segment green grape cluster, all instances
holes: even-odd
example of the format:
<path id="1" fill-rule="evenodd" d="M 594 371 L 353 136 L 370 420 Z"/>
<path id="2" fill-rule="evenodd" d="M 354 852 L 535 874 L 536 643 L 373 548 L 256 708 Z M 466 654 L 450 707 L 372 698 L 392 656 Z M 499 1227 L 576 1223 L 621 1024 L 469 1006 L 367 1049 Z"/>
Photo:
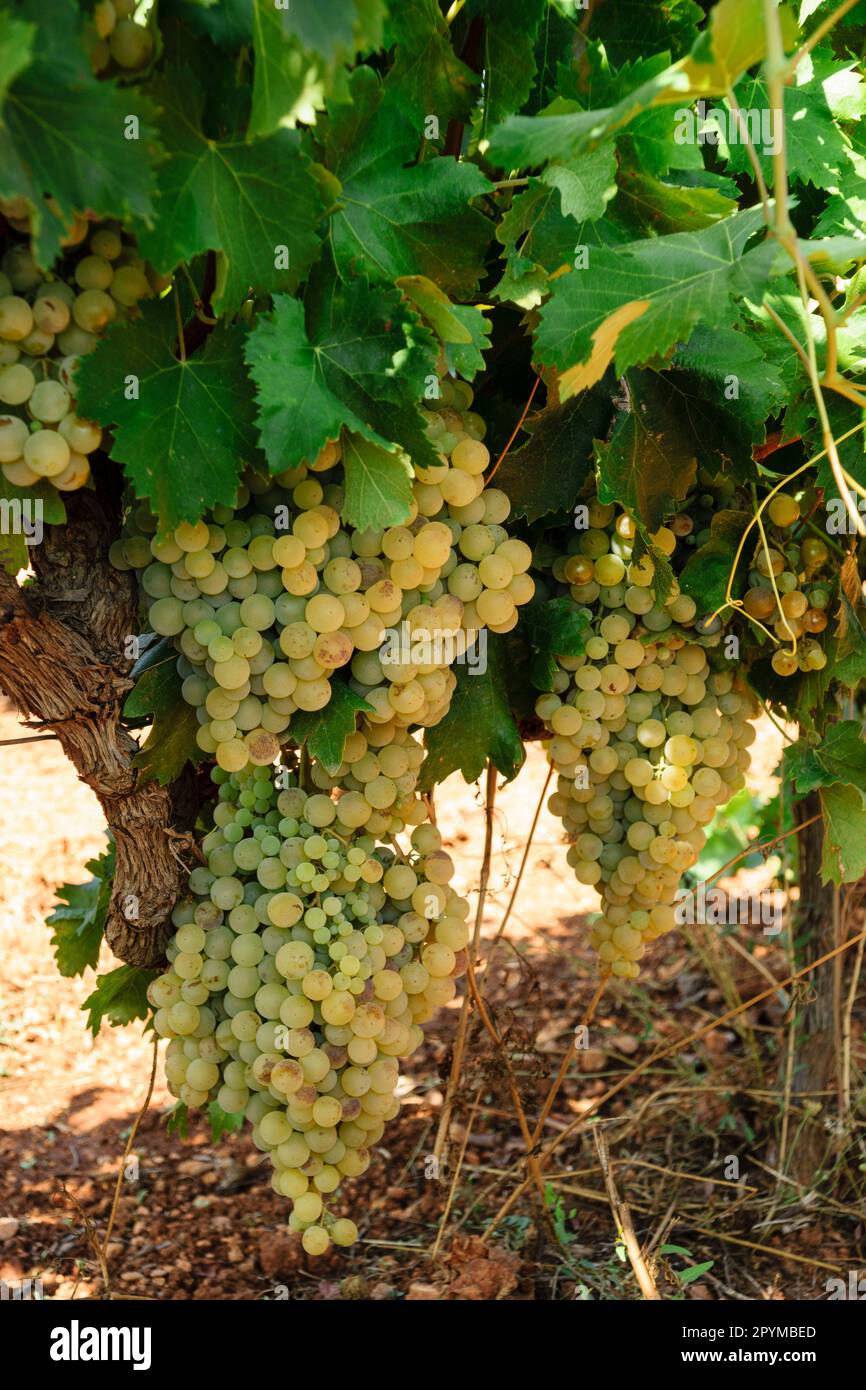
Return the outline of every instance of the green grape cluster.
<path id="1" fill-rule="evenodd" d="M 88 26 L 88 44 L 91 67 L 96 75 L 101 76 L 129 74 L 144 69 L 152 59 L 155 47 L 152 33 L 146 24 L 137 23 L 134 16 L 139 0 L 96 0 Z"/>
<path id="2" fill-rule="evenodd" d="M 181 525 L 169 536 L 156 536 L 156 521 L 140 506 L 133 515 L 130 535 L 112 547 L 111 558 L 118 567 L 139 569 L 152 631 L 176 640 L 185 699 L 198 710 L 200 748 L 229 772 L 274 761 L 296 711 L 318 711 L 330 703 L 334 675 L 345 667 L 350 685 L 372 706 L 366 722 L 394 728 L 435 725 L 447 711 L 456 682 L 450 665 L 483 626 L 504 633 L 516 625 L 518 608 L 533 596 L 530 547 L 503 529 L 510 505 L 504 492 L 484 485 L 483 471 L 490 456 L 479 436 L 484 426 L 468 408 L 472 392 L 464 382 L 446 382 L 427 423 L 442 463 L 416 471 L 410 514 L 405 525 L 362 531 L 341 525 L 345 480 L 339 443 L 328 444 L 311 467 L 305 464 L 266 480 L 248 473 L 234 508 L 216 507 L 208 520 Z M 390 632 L 400 636 L 395 651 L 383 647 Z"/>
<path id="3" fill-rule="evenodd" d="M 468 905 L 450 886 L 454 866 L 434 825 L 417 823 L 408 854 L 378 843 L 370 827 L 378 813 L 372 805 L 360 830 L 359 793 L 349 790 L 337 798 L 293 786 L 278 790 L 270 768 L 259 767 L 230 775 L 217 768 L 212 775 L 219 788 L 212 829 L 201 843 L 208 865 L 194 868 L 188 882 L 193 898 L 175 907 L 168 970 L 151 983 L 148 994 L 158 1035 L 170 1039 L 165 1064 L 168 1086 L 187 1106 L 200 1107 L 215 1099 L 226 1113 L 246 1115 L 255 1145 L 271 1157 L 274 1189 L 294 1203 L 289 1222 L 310 1255 L 322 1254 L 330 1244 L 350 1245 L 358 1234 L 353 1221 L 330 1214 L 326 1203 L 345 1178 L 362 1175 L 386 1122 L 397 1114 L 398 1059 L 409 1056 L 424 1039 L 420 1025 L 454 997 L 468 942 Z"/>
<path id="4" fill-rule="evenodd" d="M 802 525 L 800 503 L 795 496 L 780 491 L 767 504 L 766 544 L 761 540 L 755 545 L 743 607 L 749 617 L 769 629 L 780 643 L 771 657 L 772 669 L 781 677 L 823 668 L 827 665 L 827 655 L 817 637 L 826 629 L 835 580 L 830 563 L 831 553 L 827 543 Z"/>
<path id="5" fill-rule="evenodd" d="M 632 518 L 594 500 L 588 508 L 589 528 L 574 534 L 564 555 L 557 557 L 552 571 L 587 617 L 591 630 L 581 657 L 559 657 L 553 692 L 539 696 L 535 709 L 552 733 L 547 754 L 560 776 L 548 806 L 561 819 L 572 841 L 566 857 L 580 883 L 598 887 L 603 909 L 591 932 L 604 972 L 635 979 L 648 944 L 676 925 L 675 903 L 682 874 L 694 864 L 706 840 L 704 829 L 716 811 L 741 786 L 754 736 L 752 698 L 737 687 L 731 670 L 710 668 L 707 651 L 720 643 L 719 624 L 710 636 L 697 627 L 695 602 L 675 587 L 666 599 L 659 595 L 654 564 L 648 554 L 632 560 L 635 530 Z M 668 558 L 674 555 L 678 537 L 665 526 L 651 540 Z"/>
<path id="6" fill-rule="evenodd" d="M 83 219 L 87 243 L 75 260 L 67 259 L 59 276 L 44 274 L 35 263 L 26 241 L 10 244 L 0 263 L 0 407 L 8 411 L 0 416 L 0 468 L 8 484 L 28 488 L 46 479 L 61 491 L 76 491 L 90 479 L 89 456 L 102 444 L 102 429 L 75 413 L 75 369 L 80 358 L 93 350 L 106 326 L 119 315 L 133 315 L 140 300 L 152 293 L 145 266 L 114 224 L 93 225 Z M 21 212 L 26 224 L 26 203 L 4 204 L 9 217 Z"/>

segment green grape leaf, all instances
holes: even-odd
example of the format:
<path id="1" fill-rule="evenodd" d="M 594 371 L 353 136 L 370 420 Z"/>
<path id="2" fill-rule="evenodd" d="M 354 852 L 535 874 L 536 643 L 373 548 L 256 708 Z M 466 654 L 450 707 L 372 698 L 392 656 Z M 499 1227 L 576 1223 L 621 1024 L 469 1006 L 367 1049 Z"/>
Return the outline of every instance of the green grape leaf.
<path id="1" fill-rule="evenodd" d="M 805 795 L 811 791 L 838 783 L 853 783 L 861 793 L 866 793 L 866 745 L 859 720 L 844 720 L 832 725 L 818 744 L 802 738 L 785 748 L 784 757 L 786 772 L 800 794 Z"/>
<path id="2" fill-rule="evenodd" d="M 316 0 L 293 0 L 287 5 L 276 5 L 273 0 L 251 0 L 251 34 L 255 56 L 250 132 L 260 136 L 301 121 L 313 124 L 316 110 L 324 105 L 325 93 L 335 86 L 340 65 L 351 60 L 356 53 L 367 53 L 381 46 L 385 13 L 384 0 L 331 0 L 323 6 Z"/>
<path id="3" fill-rule="evenodd" d="M 124 704 L 123 713 L 129 719 L 149 719 L 152 725 L 147 737 L 133 761 L 139 772 L 138 785 L 153 780 L 164 786 L 175 780 L 188 761 L 198 764 L 205 756 L 195 740 L 199 727 L 194 708 L 185 702 L 182 692 L 182 679 L 176 668 L 177 656 L 172 647 L 158 643 L 144 655 L 136 670 L 148 661 Z"/>
<path id="4" fill-rule="evenodd" d="M 170 14 L 176 17 L 197 36 L 205 36 L 222 49 L 233 50 L 253 43 L 252 10 L 252 0 L 217 0 L 213 3 L 203 3 L 199 0 L 170 0 Z M 160 8 L 161 19 L 165 14 L 167 7 L 163 4 Z"/>
<path id="5" fill-rule="evenodd" d="M 844 638 L 840 638 L 839 650 L 844 653 L 835 660 L 833 671 L 834 677 L 839 683 L 854 689 L 858 689 L 862 681 L 866 681 L 866 634 L 855 610 L 844 592 L 840 594 L 842 610 L 840 617 L 844 615 Z"/>
<path id="6" fill-rule="evenodd" d="M 211 1143 L 216 1144 L 226 1134 L 236 1133 L 242 1130 L 245 1123 L 245 1116 L 243 1112 L 233 1113 L 224 1111 L 215 1099 L 208 1104 L 207 1112 L 211 1130 Z"/>
<path id="7" fill-rule="evenodd" d="M 402 525 L 409 519 L 412 503 L 411 466 L 406 455 L 389 452 L 359 435 L 348 433 L 344 436 L 342 454 L 345 473 L 345 492 L 342 516 L 347 523 L 361 530 Z"/>
<path id="8" fill-rule="evenodd" d="M 483 271 L 483 254 L 492 228 L 486 217 L 469 207 L 472 200 L 490 189 L 487 181 L 477 166 L 440 156 L 406 168 L 407 161 L 417 157 L 418 131 L 384 94 L 374 71 L 361 66 L 352 74 L 349 103 L 330 102 L 325 141 L 326 164 L 343 185 L 338 208 L 331 219 L 331 243 L 339 275 L 359 270 L 374 278 L 391 281 L 403 275 L 424 274 L 458 298 L 471 298 Z"/>
<path id="9" fill-rule="evenodd" d="M 53 0 L 49 9 L 38 0 L 23 0 L 16 7 L 6 64 L 8 87 L 0 119 L 0 196 L 24 196 L 30 204 L 34 254 L 41 265 L 49 267 L 61 249 L 61 239 L 77 211 L 87 208 L 100 217 L 115 216 L 149 226 L 154 216 L 155 163 L 158 153 L 151 104 L 134 88 L 94 77 L 85 47 L 82 15 L 73 0 Z M 24 38 L 35 25 L 38 31 L 30 64 L 22 64 Z M 54 199 L 54 211 L 45 204 L 46 192 Z"/>
<path id="10" fill-rule="evenodd" d="M 454 304 L 442 290 L 425 276 L 408 276 L 397 279 L 396 285 L 427 321 L 445 348 L 449 368 L 467 380 L 471 380 L 484 366 L 483 353 L 489 348 L 490 322 L 476 306 Z"/>
<path id="11" fill-rule="evenodd" d="M 539 117 L 510 116 L 492 135 L 489 156 L 499 167 L 516 168 L 532 167 L 550 159 L 566 159 L 578 156 L 638 120 L 650 136 L 650 144 L 659 143 L 661 159 L 667 158 L 663 149 L 667 123 L 658 130 L 647 120 L 656 106 L 687 107 L 694 99 L 724 94 L 742 74 L 765 56 L 765 34 L 762 10 L 758 5 L 743 6 L 742 0 L 720 0 L 711 11 L 707 29 L 696 38 L 690 53 L 671 66 L 661 66 L 657 59 L 647 59 L 649 77 L 632 87 L 633 73 L 628 76 L 630 90 L 610 106 L 588 111 L 578 109 L 575 102 L 556 103 Z M 792 16 L 782 9 L 783 36 L 786 41 L 794 38 Z M 645 158 L 637 161 L 651 173 L 664 172 L 664 166 Z"/>
<path id="12" fill-rule="evenodd" d="M 546 109 L 549 116 L 569 115 L 590 105 L 594 108 L 617 109 L 637 88 L 649 92 L 655 80 L 669 73 L 669 55 L 666 51 L 638 59 L 616 70 L 611 69 L 606 51 L 597 45 L 589 45 L 585 64 L 559 71 L 559 97 Z M 689 167 L 703 171 L 703 163 L 697 141 L 687 146 L 676 141 L 678 112 L 669 106 L 650 102 L 646 109 L 632 108 L 625 124 L 610 133 L 607 139 L 615 139 L 620 158 L 650 176 L 664 175 L 675 165 L 681 170 Z M 588 152 L 581 149 L 578 158 Z"/>
<path id="13" fill-rule="evenodd" d="M 321 710 L 313 712 L 298 711 L 292 716 L 291 735 L 299 746 L 305 745 L 310 756 L 320 761 L 327 770 L 336 771 L 343 759 L 343 751 L 346 739 L 356 728 L 358 712 L 372 709 L 369 703 L 342 680 L 335 678 L 331 681 L 332 694 L 328 704 Z"/>
<path id="14" fill-rule="evenodd" d="M 695 600 L 699 617 L 713 613 L 725 603 L 728 581 L 739 541 L 751 518 L 749 513 L 725 510 L 716 514 L 712 519 L 709 540 L 692 553 L 679 575 L 680 590 Z M 732 591 L 737 597 L 742 586 L 741 576 L 738 569 L 738 582 Z"/>
<path id="15" fill-rule="evenodd" d="M 61 495 L 49 481 L 43 480 L 27 488 L 12 485 L 0 472 L 0 563 L 6 571 L 14 575 L 22 569 L 28 568 L 31 562 L 31 546 L 27 544 L 29 536 L 34 544 L 41 543 L 42 527 L 46 524 L 63 524 L 66 520 L 66 509 Z"/>
<path id="16" fill-rule="evenodd" d="M 187 1139 L 189 1135 L 189 1110 L 185 1103 L 178 1100 L 166 1116 L 165 1123 L 167 1134 L 176 1134 L 182 1139 Z"/>
<path id="17" fill-rule="evenodd" d="M 659 529 L 665 518 L 687 494 L 697 475 L 696 440 L 689 430 L 684 430 L 677 396 L 666 381 L 666 374 L 645 370 L 626 374 L 625 383 L 630 399 L 630 409 L 619 417 L 608 442 L 595 445 L 599 500 L 605 503 L 616 502 L 634 514 L 651 533 Z"/>
<path id="18" fill-rule="evenodd" d="M 123 1026 L 137 1019 L 147 1019 L 151 1011 L 146 995 L 149 983 L 160 973 L 156 970 L 125 965 L 98 977 L 95 990 L 91 993 L 81 1006 L 88 1014 L 87 1026 L 96 1037 L 104 1020 L 112 1026 Z"/>
<path id="19" fill-rule="evenodd" d="M 521 448 L 509 451 L 495 474 L 495 486 L 502 488 L 512 501 L 512 513 L 533 522 L 550 513 L 572 511 L 586 482 L 592 473 L 593 440 L 608 433 L 614 413 L 609 390 L 601 385 L 559 406 L 548 407 L 525 423 L 530 437 Z"/>
<path id="20" fill-rule="evenodd" d="M 866 797 L 860 787 L 838 783 L 827 787 L 822 787 L 820 794 L 824 823 L 824 839 L 822 859 L 822 879 L 837 884 L 859 882 L 866 873 Z"/>
<path id="21" fill-rule="evenodd" d="M 487 318 L 479 307 L 472 305 L 453 305 L 452 309 L 457 320 L 470 335 L 470 342 L 445 343 L 445 351 L 448 368 L 469 382 L 485 367 L 484 353 L 490 348 L 491 320 Z"/>
<path id="22" fill-rule="evenodd" d="M 156 712 L 150 732 L 133 760 L 133 764 L 138 770 L 138 785 L 155 780 L 160 785 L 166 785 L 177 779 L 187 762 L 199 763 L 205 756 L 198 746 L 196 738 L 199 727 L 195 708 L 185 703 L 178 690 L 178 701 L 169 708 Z"/>
<path id="23" fill-rule="evenodd" d="M 315 110 L 324 103 L 324 94 L 317 66 L 309 61 L 284 26 L 285 14 L 270 0 L 250 0 L 251 25 L 254 57 L 252 100 L 249 128 L 250 135 L 262 136 L 304 119 L 315 119 Z"/>
<path id="24" fill-rule="evenodd" d="M 282 9 L 284 26 L 294 35 L 305 50 L 319 55 L 330 65 L 351 60 L 356 52 L 369 52 L 381 46 L 386 8 L 383 0 L 290 0 Z"/>
<path id="25" fill-rule="evenodd" d="M 606 142 L 588 154 L 570 163 L 550 163 L 540 176 L 541 182 L 559 189 L 562 214 L 575 218 L 578 222 L 591 221 L 603 216 L 608 202 L 617 194 L 616 175 L 617 165 L 613 142 Z"/>
<path id="26" fill-rule="evenodd" d="M 535 600 L 522 611 L 521 618 L 532 655 L 530 673 L 534 686 L 540 691 L 551 691 L 556 673 L 558 656 L 575 657 L 585 652 L 585 640 L 592 632 L 588 619 L 568 596 L 546 600 Z"/>
<path id="27" fill-rule="evenodd" d="M 548 278 L 579 263 L 589 248 L 623 243 L 632 240 L 609 211 L 605 218 L 579 223 L 562 213 L 560 191 L 539 179 L 531 178 L 524 193 L 515 198 L 509 210 L 501 219 L 496 234 L 506 251 L 508 269 L 494 292 L 497 299 L 512 299 L 524 309 L 536 307 L 547 294 Z"/>
<path id="28" fill-rule="evenodd" d="M 697 26 L 703 19 L 703 10 L 692 0 L 668 0 L 662 5 L 647 5 L 644 0 L 616 0 L 616 4 L 605 4 L 593 10 L 589 32 L 591 38 L 602 43 L 612 63 L 617 66 L 643 54 L 669 51 L 676 59 L 689 51 L 698 34 Z"/>
<path id="29" fill-rule="evenodd" d="M 754 207 L 694 233 L 681 233 L 630 243 L 614 250 L 602 247 L 590 251 L 584 267 L 558 279 L 550 299 L 541 312 L 535 348 L 541 361 L 559 368 L 561 395 L 570 395 L 597 382 L 614 359 L 618 376 L 688 340 L 698 324 L 707 329 L 730 326 L 738 317 L 740 299 L 747 295 L 761 302 L 776 251 L 771 240 L 763 240 L 754 249 L 745 250 L 746 244 L 762 225 L 762 210 Z"/>
<path id="30" fill-rule="evenodd" d="M 679 232 L 699 230 L 726 217 L 736 210 L 736 200 L 725 196 L 717 187 L 683 186 L 664 181 L 636 167 L 620 166 L 618 181 L 620 191 L 617 206 L 617 213 L 634 235 L 667 235 Z"/>
<path id="31" fill-rule="evenodd" d="M 517 775 L 525 759 L 525 750 L 508 701 L 505 664 L 501 639 L 497 634 L 487 632 L 487 666 L 485 672 L 462 664 L 453 668 L 457 682 L 448 711 L 438 725 L 426 731 L 427 756 L 421 770 L 418 789 L 427 791 L 458 769 L 468 783 L 478 779 L 489 757 L 507 782 Z"/>
<path id="32" fill-rule="evenodd" d="M 393 63 L 385 84 L 385 90 L 401 113 L 420 129 L 429 117 L 435 117 L 440 131 L 448 120 L 467 118 L 476 94 L 479 80 L 476 74 L 459 59 L 452 46 L 451 32 L 436 0 L 400 0 L 399 4 L 391 7 L 386 36 L 387 46 L 396 45 Z"/>
<path id="33" fill-rule="evenodd" d="M 173 355 L 177 330 L 174 307 L 170 297 L 144 306 L 140 319 L 113 326 L 92 354 L 82 359 L 76 377 L 79 410 L 87 417 L 115 427 L 110 457 L 122 464 L 138 498 L 149 499 L 163 531 L 173 529 L 182 521 L 194 522 L 216 504 L 234 505 L 243 468 L 257 460 L 252 398 L 243 363 L 244 330 L 238 326 L 215 328 L 201 350 L 182 362 Z"/>
<path id="34" fill-rule="evenodd" d="M 168 158 L 159 168 L 159 221 L 140 237 L 141 251 L 165 274 L 207 250 L 220 251 L 214 304 L 219 312 L 236 310 L 253 289 L 260 292 L 293 291 L 319 253 L 320 239 L 314 228 L 325 212 L 324 193 L 301 149 L 297 132 L 282 129 L 257 141 L 213 141 L 200 128 L 204 93 L 190 70 L 172 69 L 154 88 L 162 108 L 161 128 Z"/>
<path id="35" fill-rule="evenodd" d="M 698 325 L 688 344 L 673 355 L 674 369 L 664 374 L 672 390 L 680 393 L 682 412 L 697 443 L 699 460 L 714 469 L 718 462 L 736 468 L 750 458 L 753 446 L 765 442 L 767 418 L 780 410 L 788 400 L 793 382 L 783 363 L 765 354 L 779 343 L 778 334 L 722 328 L 712 331 Z"/>
<path id="36" fill-rule="evenodd" d="M 467 0 L 467 14 L 483 22 L 483 67 L 484 73 L 483 132 L 524 106 L 532 91 L 536 74 L 535 41 L 547 7 L 543 0 Z"/>
<path id="37" fill-rule="evenodd" d="M 277 472 L 306 460 L 314 460 L 326 442 L 338 438 L 343 427 L 386 449 L 404 448 L 418 464 L 435 465 L 439 458 L 428 439 L 420 403 L 430 380 L 436 381 L 436 346 L 432 336 L 396 289 L 369 285 L 362 279 L 332 282 L 319 276 L 307 292 L 304 305 L 288 296 L 276 296 L 272 314 L 260 316 L 246 343 L 246 358 L 256 387 L 261 444 L 272 471 Z"/>
<path id="38" fill-rule="evenodd" d="M 866 221 L 866 156 L 861 136 L 846 149 L 846 158 L 842 165 L 823 210 L 815 226 L 814 233 L 816 237 L 843 235 L 864 236 L 863 228 Z"/>
<path id="39" fill-rule="evenodd" d="M 176 669 L 177 661 L 177 652 L 167 638 L 151 645 L 133 669 L 132 675 L 137 682 L 126 698 L 123 708 L 123 718 L 132 720 L 167 714 L 174 709 L 181 699 L 181 678 Z"/>
<path id="40" fill-rule="evenodd" d="M 35 24 L 25 22 L 4 12 L 0 17 L 0 107 L 5 100 L 10 86 L 15 80 L 31 64 L 33 44 L 37 31 Z"/>
<path id="41" fill-rule="evenodd" d="M 824 82 L 812 73 L 809 61 L 800 64 L 795 79 L 796 85 L 785 86 L 783 100 L 785 154 L 790 179 L 824 189 L 836 186 L 847 159 L 847 141 L 835 121 L 826 96 Z M 774 118 L 763 74 L 746 79 L 736 90 L 736 98 L 751 135 L 753 149 L 766 178 L 772 179 L 772 155 L 778 148 L 782 133 L 781 122 Z M 741 141 L 729 144 L 720 141 L 720 155 L 733 174 L 752 174 L 747 146 Z M 726 121 L 722 128 L 723 133 L 729 128 Z"/>
<path id="42" fill-rule="evenodd" d="M 85 884 L 65 884 L 56 890 L 56 896 L 60 900 L 46 920 L 46 924 L 54 928 L 51 940 L 58 972 L 65 977 L 82 975 L 87 968 L 95 969 L 97 965 L 111 893 L 115 866 L 115 849 L 113 841 L 99 858 L 88 861 L 84 867 L 93 875 Z"/>

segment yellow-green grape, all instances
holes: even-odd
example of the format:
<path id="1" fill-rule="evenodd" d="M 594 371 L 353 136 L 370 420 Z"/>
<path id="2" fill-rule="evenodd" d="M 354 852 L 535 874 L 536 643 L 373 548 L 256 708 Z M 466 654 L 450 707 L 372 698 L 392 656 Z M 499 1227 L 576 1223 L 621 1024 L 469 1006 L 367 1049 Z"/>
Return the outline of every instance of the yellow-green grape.
<path id="1" fill-rule="evenodd" d="M 270 767 L 230 773 L 219 769 L 212 774 L 218 789 L 212 828 L 201 841 L 206 862 L 189 873 L 190 897 L 171 914 L 175 932 L 167 947 L 168 968 L 147 987 L 157 1035 L 168 1040 L 164 1071 L 170 1091 L 188 1106 L 203 1107 L 214 1099 L 224 1111 L 248 1118 L 255 1145 L 270 1157 L 274 1189 L 293 1203 L 289 1223 L 310 1256 L 355 1243 L 357 1225 L 331 1209 L 343 1178 L 363 1175 L 388 1120 L 398 1113 L 399 1059 L 411 1055 L 423 1038 L 419 1025 L 453 997 L 469 937 L 469 906 L 450 886 L 453 869 L 436 828 L 419 821 L 399 855 L 366 830 L 350 830 L 339 818 L 343 798 L 276 784 Z M 358 733 L 346 741 L 355 766 L 368 754 Z M 392 772 L 408 764 L 408 755 L 391 760 Z M 384 747 L 381 755 L 400 749 L 399 740 Z"/>
<path id="2" fill-rule="evenodd" d="M 64 492 L 84 487 L 91 476 L 88 458 L 102 443 L 101 428 L 75 415 L 75 373 L 80 356 L 93 350 L 103 329 L 111 322 L 123 297 L 113 295 L 117 275 L 133 267 L 113 266 L 119 256 L 131 253 L 111 224 L 94 227 L 87 218 L 78 218 L 62 243 L 69 251 L 91 233 L 89 244 L 72 262 L 59 262 L 59 278 L 46 278 L 24 244 L 12 244 L 4 254 L 0 274 L 0 403 L 11 411 L 4 419 L 17 421 L 15 429 L 5 429 L 0 462 L 5 480 L 16 486 L 31 487 L 42 477 Z M 9 457 L 13 437 L 19 449 L 16 457 Z M 113 10 L 111 0 L 104 0 L 104 15 Z M 144 272 L 134 267 L 139 279 Z"/>

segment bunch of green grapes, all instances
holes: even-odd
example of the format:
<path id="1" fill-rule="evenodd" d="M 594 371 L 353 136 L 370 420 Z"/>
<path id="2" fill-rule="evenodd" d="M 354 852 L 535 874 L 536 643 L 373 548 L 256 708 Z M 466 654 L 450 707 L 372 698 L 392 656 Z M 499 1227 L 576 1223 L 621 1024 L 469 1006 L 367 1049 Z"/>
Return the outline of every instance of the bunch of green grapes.
<path id="1" fill-rule="evenodd" d="M 547 752 L 559 775 L 549 808 L 562 819 L 572 841 L 567 858 L 579 882 L 599 888 L 603 909 L 591 932 L 605 972 L 634 979 L 648 944 L 675 926 L 675 903 L 682 874 L 693 866 L 705 842 L 704 829 L 716 811 L 741 786 L 755 732 L 748 721 L 755 713 L 751 696 L 737 688 L 731 671 L 711 669 L 707 650 L 719 644 L 719 623 L 710 635 L 697 629 L 695 601 L 675 589 L 665 600 L 658 594 L 654 563 L 647 554 L 633 562 L 634 523 L 627 514 L 615 515 L 615 507 L 593 501 L 589 508 L 589 528 L 573 536 L 566 555 L 557 558 L 552 571 L 589 618 L 591 629 L 583 656 L 559 659 L 553 692 L 539 696 L 535 709 L 552 733 Z M 673 557 L 678 538 L 665 526 L 651 539 L 666 556 Z"/>
<path id="2" fill-rule="evenodd" d="M 359 729 L 350 734 L 345 741 L 342 763 L 330 773 L 319 763 L 313 763 L 311 774 L 312 783 L 322 791 L 338 790 L 341 794 L 354 793 L 349 801 L 345 801 L 340 812 L 345 817 L 355 815 L 367 834 L 396 835 L 408 826 L 420 824 L 427 816 L 426 808 L 416 795 L 417 781 L 426 752 L 419 740 L 405 728 L 391 721 L 376 723 L 369 714 L 361 714 Z"/>
<path id="3" fill-rule="evenodd" d="M 198 709 L 200 747 L 228 772 L 273 761 L 297 711 L 317 711 L 329 704 L 335 672 L 348 667 L 349 684 L 371 705 L 365 726 L 432 726 L 446 714 L 456 681 L 450 667 L 480 627 L 505 632 L 516 624 L 518 606 L 532 598 L 531 548 L 504 532 L 509 501 L 499 489 L 485 488 L 482 471 L 489 458 L 476 417 L 467 410 L 430 411 L 429 428 L 443 459 L 436 467 L 417 471 L 407 523 L 375 531 L 353 530 L 342 525 L 343 473 L 339 444 L 328 444 L 313 465 L 289 469 L 269 481 L 249 473 L 234 508 L 216 507 L 209 520 L 179 526 L 170 536 L 156 536 L 156 521 L 139 507 L 131 520 L 132 534 L 111 549 L 115 565 L 140 569 L 152 631 L 176 640 L 185 698 Z M 472 395 L 465 383 L 443 383 L 452 391 L 466 404 Z"/>
<path id="4" fill-rule="evenodd" d="M 188 883 L 194 898 L 175 907 L 168 970 L 148 986 L 157 1034 L 170 1040 L 165 1063 L 168 1086 L 187 1106 L 200 1107 L 215 1099 L 225 1112 L 247 1116 L 255 1145 L 271 1157 L 274 1189 L 293 1202 L 289 1225 L 300 1232 L 308 1254 L 322 1254 L 330 1244 L 349 1245 L 358 1237 L 353 1221 L 332 1216 L 326 1204 L 344 1178 L 362 1175 L 387 1120 L 397 1115 L 398 1058 L 409 1056 L 424 1039 L 420 1026 L 456 994 L 455 976 L 464 969 L 469 906 L 450 886 L 453 865 L 434 826 L 417 824 L 408 854 L 376 843 L 380 812 L 352 790 L 337 798 L 292 787 L 277 791 L 270 767 L 230 774 L 213 769 L 219 792 L 212 830 L 201 843 L 208 865 L 193 869 Z"/>
<path id="5" fill-rule="evenodd" d="M 817 636 L 827 628 L 829 607 L 833 595 L 834 583 L 830 549 L 820 535 L 811 534 L 801 522 L 800 504 L 796 497 L 780 491 L 767 503 L 766 546 L 760 539 L 755 547 L 743 607 L 746 614 L 769 628 L 781 644 L 772 654 L 771 664 L 774 671 L 782 676 L 822 669 L 827 663 L 827 656 Z"/>
<path id="6" fill-rule="evenodd" d="M 113 223 L 95 226 L 85 223 L 90 232 L 86 248 L 75 260 L 63 261 L 61 276 L 47 275 L 36 265 L 26 242 L 11 244 L 0 262 L 0 407 L 8 411 L 0 416 L 0 467 L 7 483 L 27 488 L 45 479 L 64 492 L 84 487 L 90 476 L 89 456 L 101 445 L 101 427 L 75 414 L 75 369 L 81 356 L 93 351 L 105 327 L 119 314 L 132 314 L 139 301 L 151 292 L 144 265 Z M 26 205 L 7 205 L 10 212 L 26 212 Z"/>
<path id="7" fill-rule="evenodd" d="M 122 75 L 138 71 L 147 66 L 154 54 L 154 38 L 146 23 L 137 23 L 134 17 L 139 0 L 96 0 L 88 30 L 89 53 L 92 70 L 99 76 Z"/>

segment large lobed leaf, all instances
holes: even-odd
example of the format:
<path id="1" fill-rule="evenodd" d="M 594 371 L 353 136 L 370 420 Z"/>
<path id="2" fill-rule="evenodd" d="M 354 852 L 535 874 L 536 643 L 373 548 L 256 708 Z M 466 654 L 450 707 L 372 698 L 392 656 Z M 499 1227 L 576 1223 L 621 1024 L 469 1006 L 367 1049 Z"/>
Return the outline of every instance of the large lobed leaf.
<path id="1" fill-rule="evenodd" d="M 320 240 L 315 228 L 325 210 L 325 196 L 302 153 L 298 133 L 283 129 L 257 141 L 213 141 L 202 130 L 203 91 L 189 70 L 172 69 L 154 87 L 162 108 L 160 127 L 168 158 L 159 168 L 158 222 L 141 236 L 141 250 L 163 273 L 207 250 L 221 252 L 214 304 L 219 311 L 237 309 L 250 292 L 294 291 L 318 254 Z"/>
<path id="2" fill-rule="evenodd" d="M 763 223 L 762 209 L 756 208 L 730 216 L 700 231 L 638 241 L 614 250 L 602 247 L 590 251 L 586 268 L 576 269 L 556 282 L 552 296 L 542 311 L 535 346 L 540 360 L 560 369 L 562 395 L 573 394 L 597 382 L 613 360 L 619 375 L 689 340 L 695 328 L 729 327 L 738 319 L 742 297 L 749 296 L 760 301 L 776 251 L 773 241 L 763 240 L 747 251 L 747 244 Z"/>
<path id="3" fill-rule="evenodd" d="M 215 328 L 200 351 L 183 361 L 174 355 L 177 327 L 172 296 L 144 307 L 139 320 L 113 326 L 93 353 L 82 360 L 76 378 L 80 412 L 115 430 L 110 457 L 122 463 L 138 497 L 149 499 L 163 531 L 173 529 L 182 521 L 194 522 L 217 503 L 234 504 L 242 470 L 257 458 L 252 394 L 243 361 L 244 330 L 239 326 Z"/>
<path id="4" fill-rule="evenodd" d="M 390 281 L 405 275 L 424 274 L 456 297 L 471 297 L 482 274 L 484 250 L 492 230 L 486 218 L 469 205 L 490 187 L 477 166 L 442 157 L 405 167 L 418 153 L 419 131 L 400 111 L 392 94 L 387 96 L 372 69 L 362 67 L 353 72 L 348 101 L 330 103 L 324 150 L 328 169 L 339 179 L 342 189 L 331 223 L 331 243 L 339 274 L 363 271 L 368 277 Z"/>
<path id="5" fill-rule="evenodd" d="M 364 279 L 341 281 L 320 275 L 308 292 L 304 304 L 285 295 L 275 297 L 273 313 L 260 316 L 246 343 L 246 356 L 256 388 L 261 446 L 274 473 L 316 457 L 326 442 L 338 438 L 343 427 L 384 450 L 406 449 L 418 464 L 434 465 L 439 459 L 428 440 L 420 407 L 428 377 L 436 371 L 436 343 L 417 315 L 396 289 L 369 285 Z"/>

